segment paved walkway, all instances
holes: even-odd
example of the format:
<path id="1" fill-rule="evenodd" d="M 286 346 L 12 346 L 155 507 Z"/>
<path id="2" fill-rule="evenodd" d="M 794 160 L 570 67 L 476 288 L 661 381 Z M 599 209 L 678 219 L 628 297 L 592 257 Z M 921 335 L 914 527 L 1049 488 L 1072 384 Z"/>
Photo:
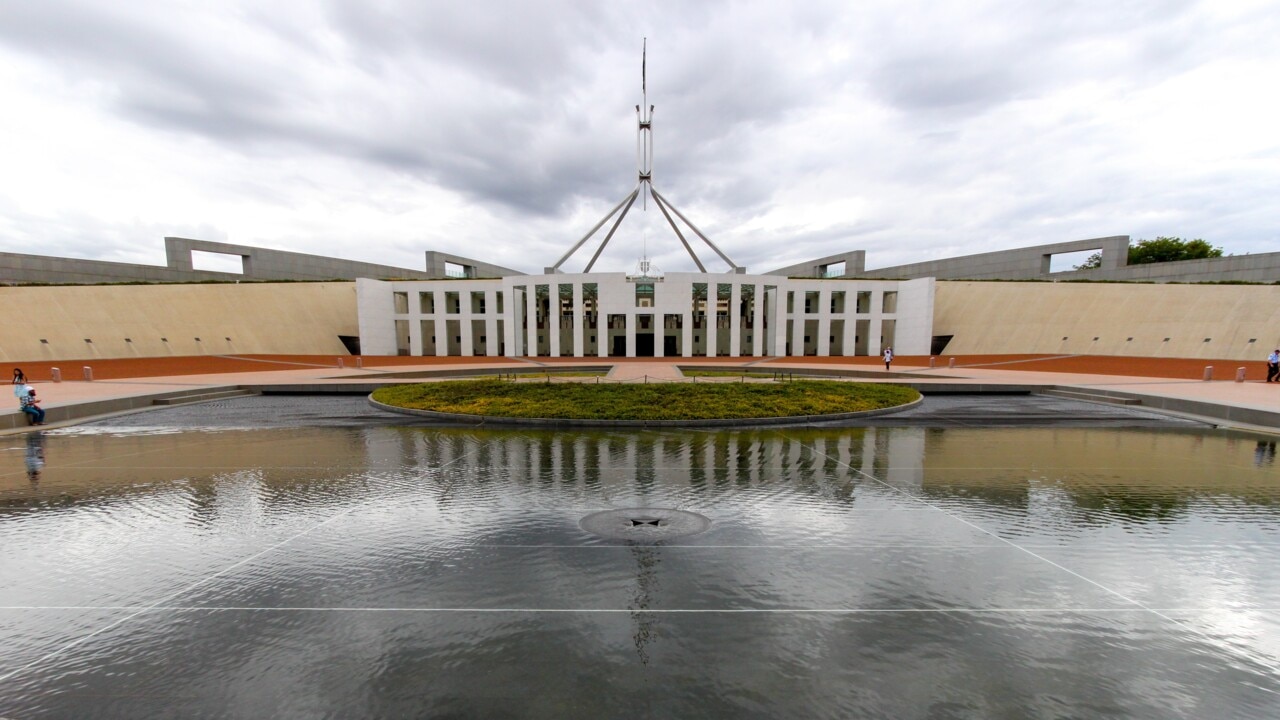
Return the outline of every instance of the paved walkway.
<path id="1" fill-rule="evenodd" d="M 1280 419 L 1268 418 L 1267 413 L 1280 418 L 1280 384 L 1265 384 L 1259 379 L 1234 383 L 1234 367 L 1245 363 L 1222 364 L 1216 376 L 1228 378 L 1207 382 L 1197 377 L 1178 378 L 1039 370 L 1052 364 L 1031 362 L 989 362 L 974 368 L 959 357 L 955 367 L 927 367 L 927 358 L 896 360 L 891 373 L 874 361 L 835 364 L 824 358 L 771 359 L 762 367 L 758 358 L 726 358 L 709 360 L 700 358 L 678 364 L 705 364 L 730 369 L 754 365 L 756 370 L 781 371 L 785 369 L 827 371 L 840 370 L 859 373 L 858 381 L 906 381 L 924 386 L 957 382 L 980 383 L 985 386 L 1015 385 L 1065 388 L 1084 392 L 1119 394 L 1143 398 L 1143 405 L 1212 418 L 1219 424 L 1280 433 Z M 334 358 L 312 358 L 293 361 L 238 363 L 236 371 L 54 382 L 37 378 L 33 383 L 46 409 L 68 408 L 67 414 L 108 413 L 122 409 L 121 402 L 133 402 L 133 407 L 146 407 L 150 397 L 166 393 L 201 392 L 237 386 L 325 386 L 389 381 L 398 376 L 408 380 L 421 378 L 424 373 L 528 371 L 530 364 L 519 359 L 487 358 L 452 359 L 438 358 L 426 365 L 418 358 L 379 358 L 359 369 L 349 359 L 341 369 Z M 595 358 L 571 361 L 565 357 L 546 364 L 557 365 L 612 363 L 609 380 L 634 382 L 650 379 L 668 383 L 683 377 L 675 363 L 651 360 Z M 13 400 L 13 410 L 0 414 L 0 433 L 24 432 L 28 429 Z M 61 422 L 50 422 L 50 427 L 84 421 L 84 416 Z M 1144 360 L 1136 357 L 1128 368 L 1141 367 Z M 1198 368 L 1204 361 L 1189 361 Z M 74 368 L 84 363 L 65 363 Z M 1265 416 L 1257 423 L 1258 412 Z"/>
<path id="2" fill-rule="evenodd" d="M 641 362 L 616 364 L 607 375 L 608 379 L 623 382 L 641 382 L 650 380 L 658 382 L 670 382 L 684 380 L 684 375 L 675 364 L 669 363 Z"/>

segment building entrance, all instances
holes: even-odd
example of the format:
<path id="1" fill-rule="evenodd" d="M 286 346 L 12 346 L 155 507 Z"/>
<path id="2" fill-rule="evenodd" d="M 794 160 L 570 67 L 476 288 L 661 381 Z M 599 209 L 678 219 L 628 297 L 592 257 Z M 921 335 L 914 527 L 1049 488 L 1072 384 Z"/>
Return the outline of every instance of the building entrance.
<path id="1" fill-rule="evenodd" d="M 654 357 L 654 335 L 651 333 L 638 333 L 636 336 L 636 357 Z"/>

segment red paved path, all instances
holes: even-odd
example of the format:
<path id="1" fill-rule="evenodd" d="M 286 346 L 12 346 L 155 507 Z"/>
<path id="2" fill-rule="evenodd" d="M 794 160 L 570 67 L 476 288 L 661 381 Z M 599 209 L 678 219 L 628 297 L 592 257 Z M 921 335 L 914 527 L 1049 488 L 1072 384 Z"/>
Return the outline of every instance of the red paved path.
<path id="1" fill-rule="evenodd" d="M 302 369 L 318 367 L 336 368 L 340 356 L 348 369 L 355 366 L 356 357 L 329 355 L 240 355 L 236 356 L 197 356 L 26 362 L 17 363 L 32 381 L 48 381 L 51 367 L 59 367 L 65 380 L 83 379 L 82 367 L 89 365 L 98 380 Z M 1117 376 L 1201 379 L 1205 366 L 1214 365 L 1216 379 L 1234 378 L 1236 368 L 1245 367 L 1249 378 L 1262 378 L 1265 374 L 1265 362 L 1259 361 L 1099 356 L 999 355 L 955 356 L 957 366 L 969 368 L 989 367 L 1004 370 L 1113 375 Z M 361 359 L 365 368 L 417 366 L 504 365 L 606 363 L 611 364 L 634 363 L 710 364 L 723 365 L 767 364 L 824 365 L 851 367 L 884 367 L 879 357 L 729 358 L 546 358 L 365 356 Z M 928 356 L 900 356 L 894 360 L 894 370 L 928 367 Z M 937 356 L 937 367 L 945 369 L 951 356 Z"/>

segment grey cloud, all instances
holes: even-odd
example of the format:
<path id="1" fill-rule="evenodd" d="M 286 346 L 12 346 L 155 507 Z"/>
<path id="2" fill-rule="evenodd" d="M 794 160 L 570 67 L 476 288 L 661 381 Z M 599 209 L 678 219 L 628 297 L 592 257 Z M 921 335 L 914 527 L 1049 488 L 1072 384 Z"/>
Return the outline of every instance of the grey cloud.
<path id="1" fill-rule="evenodd" d="M 655 183 L 676 204 L 741 263 L 760 267 L 863 245 L 873 266 L 918 260 L 977 242 L 1018 244 L 1069 239 L 1072 233 L 1141 233 L 1152 221 L 1143 208 L 1177 206 L 1202 226 L 1212 212 L 1243 237 L 1274 240 L 1255 207 L 1267 181 L 1229 171 L 1213 180 L 1150 178 L 1120 151 L 1125 140 L 1101 107 L 1050 122 L 1027 107 L 1076 83 L 1105 83 L 1140 91 L 1214 58 L 1226 49 L 1204 3 L 1123 1 L 1100 7 L 999 2 L 949 7 L 907 2 L 853 9 L 843 3 L 655 3 L 647 5 L 493 2 L 478 8 L 454 3 L 338 3 L 205 8 L 210 28 L 175 8 L 50 1 L 0 5 L 0 43 L 102 92 L 86 94 L 86 106 L 149 131 L 195 137 L 269 167 L 279 162 L 345 161 L 370 178 L 406 177 L 464 196 L 485 215 L 484 233 L 504 223 L 511 238 L 492 241 L 492 253 L 507 252 L 521 269 L 542 267 L 580 235 L 581 207 L 611 206 L 634 186 L 634 109 L 639 100 L 639 37 L 649 34 L 648 82 L 655 115 Z M 820 219 L 824 231 L 803 226 L 761 233 L 742 231 L 792 188 L 808 182 L 828 209 L 855 197 L 863 215 Z M 809 115 L 875 119 L 819 143 L 794 135 Z M 426 229 L 420 241 L 477 242 Z M 269 204 L 275 196 L 264 178 L 262 192 L 244 192 Z M 220 191 L 237 182 L 219 177 Z M 682 262 L 679 246 L 668 262 Z"/>
<path id="2" fill-rule="evenodd" d="M 639 98 L 633 77 L 601 77 L 598 60 L 630 54 L 638 75 L 638 46 L 618 51 L 607 44 L 638 44 L 630 17 L 576 3 L 544 8 L 517 2 L 478 13 L 455 4 L 354 6 L 338 2 L 328 6 L 324 31 L 337 34 L 366 71 L 359 86 L 336 88 L 314 78 L 331 61 L 301 34 L 255 10 L 259 26 L 245 33 L 287 38 L 287 45 L 266 56 L 235 52 L 237 37 L 202 38 L 167 32 L 164 18 L 146 21 L 56 2 L 27 13 L 4 34 L 6 41 L 38 54 L 76 58 L 76 73 L 114 85 L 117 111 L 139 124 L 211 138 L 243 153 L 261 144 L 292 146 L 307 152 L 334 153 L 419 176 L 478 199 L 536 215 L 559 215 L 575 196 L 611 196 L 632 181 L 629 134 L 605 135 L 611 118 L 631 118 L 629 106 Z M 666 77 L 651 99 L 659 105 L 659 165 L 695 187 L 735 169 L 722 162 L 736 151 L 732 140 L 795 109 L 818 95 L 792 70 L 785 43 L 767 47 L 745 42 L 730 13 L 688 11 L 699 27 L 677 33 L 669 51 L 655 52 L 651 81 Z M 697 198 L 742 207 L 767 197 L 768 185 L 743 181 L 730 193 L 710 188 Z M 424 81 L 421 87 L 385 88 L 379 84 L 401 79 Z M 341 108 L 364 107 L 363 117 L 347 117 Z"/>
<path id="3" fill-rule="evenodd" d="M 1151 73 L 1167 73 L 1189 66 L 1202 55 L 1202 34 L 1190 12 L 1195 5 L 1188 0 L 1176 2 L 1123 2 L 1103 13 L 1073 4 L 1036 6 L 1034 12 L 1012 2 L 975 7 L 961 19 L 945 12 L 922 12 L 889 21 L 898 32 L 869 34 L 870 52 L 875 58 L 867 78 L 875 96 L 903 112 L 962 117 L 977 114 L 1011 101 L 1041 94 L 1063 85 L 1096 75 L 1143 77 Z"/>
<path id="4" fill-rule="evenodd" d="M 574 88 L 637 84 L 635 77 L 597 78 L 594 63 L 605 50 L 599 45 L 620 38 L 624 18 L 575 4 L 546 8 L 517 3 L 486 13 L 463 12 L 457 4 L 354 6 L 337 2 L 328 7 L 328 30 L 339 34 L 355 58 L 378 58 L 361 88 L 335 88 L 306 78 L 307 68 L 291 68 L 293 58 L 325 68 L 314 47 L 279 22 L 264 24 L 270 34 L 287 36 L 293 51 L 267 57 L 236 54 L 237 37 L 223 37 L 192 48 L 166 32 L 162 22 L 140 23 L 84 7 L 49 5 L 12 27 L 7 40 L 38 54 L 69 54 L 78 59 L 76 71 L 114 84 L 119 113 L 140 124 L 212 138 L 247 152 L 262 143 L 340 154 L 422 177 L 484 201 L 535 214 L 558 214 L 574 196 L 611 196 L 630 181 L 631 136 L 604 137 L 604 118 L 631 118 L 630 103 L 640 99 L 634 87 L 617 106 L 570 92 Z M 651 99 L 659 104 L 659 165 L 694 187 L 737 170 L 716 161 L 739 130 L 771 122 L 806 100 L 806 84 L 791 71 L 784 48 L 743 45 L 739 31 L 723 24 L 682 34 L 691 41 L 653 58 L 669 81 Z M 363 104 L 375 120 L 363 127 L 341 114 L 316 115 L 312 108 Z M 707 191 L 706 200 L 746 206 L 768 194 L 762 185 L 749 193 Z M 432 79 L 422 87 L 377 88 L 394 67 L 404 78 Z M 603 119 L 592 127 L 573 127 L 571 119 L 593 114 Z M 602 168 L 626 168 L 614 182 Z M 638 46 L 627 50 L 639 71 Z M 700 22 L 712 22 L 712 13 L 704 12 Z"/>

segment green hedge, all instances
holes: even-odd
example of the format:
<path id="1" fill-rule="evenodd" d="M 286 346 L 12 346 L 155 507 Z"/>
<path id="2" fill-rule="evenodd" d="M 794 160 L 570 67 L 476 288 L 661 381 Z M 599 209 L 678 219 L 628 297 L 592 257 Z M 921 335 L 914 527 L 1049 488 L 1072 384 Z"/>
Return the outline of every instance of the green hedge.
<path id="1" fill-rule="evenodd" d="M 920 397 L 914 389 L 897 385 L 805 380 L 782 384 L 750 383 L 699 383 L 623 384 L 501 382 L 493 379 L 423 383 L 384 387 L 372 393 L 376 401 L 393 406 L 441 412 L 502 417 L 613 420 L 690 420 L 804 416 L 874 410 L 907 404 Z"/>

